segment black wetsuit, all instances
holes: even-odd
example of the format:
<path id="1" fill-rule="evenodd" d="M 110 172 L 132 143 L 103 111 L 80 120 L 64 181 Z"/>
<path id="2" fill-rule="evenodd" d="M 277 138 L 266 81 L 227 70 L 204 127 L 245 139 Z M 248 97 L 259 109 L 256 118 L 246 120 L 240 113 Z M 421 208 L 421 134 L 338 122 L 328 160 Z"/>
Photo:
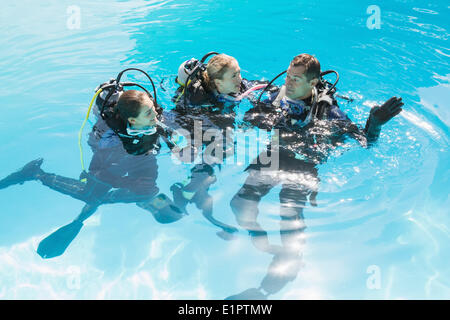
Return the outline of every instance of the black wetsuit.
<path id="1" fill-rule="evenodd" d="M 215 143 L 215 139 L 222 139 L 221 144 L 222 148 L 214 149 L 211 156 L 203 154 L 203 161 L 192 168 L 189 182 L 183 185 L 180 183 L 173 185 L 174 199 L 177 204 L 185 205 L 189 200 L 182 197 L 180 192 L 193 194 L 193 198 L 189 201 L 195 203 L 205 216 L 212 217 L 213 205 L 212 197 L 208 193 L 209 188 L 216 180 L 214 172 L 214 167 L 221 164 L 227 155 L 230 148 L 234 148 L 234 139 L 227 139 L 227 134 L 231 134 L 234 128 L 236 115 L 235 108 L 239 101 L 225 101 L 219 96 L 208 88 L 205 82 L 201 79 L 197 79 L 189 86 L 187 91 L 183 91 L 182 86 L 178 89 L 173 100 L 176 104 L 175 109 L 171 110 L 171 115 L 167 116 L 171 124 L 174 128 L 182 128 L 191 134 L 191 140 L 192 160 L 209 145 Z M 243 79 L 241 83 L 240 93 L 244 92 L 255 85 L 262 83 L 257 81 L 250 81 Z M 219 136 L 215 136 L 209 141 L 204 141 L 203 138 L 208 130 L 214 130 L 215 133 L 220 132 Z M 222 224 L 223 230 L 236 230 Z M 201 143 L 194 140 L 194 137 L 202 138 Z M 216 151 L 223 154 L 216 154 Z"/>
<path id="2" fill-rule="evenodd" d="M 274 105 L 280 89 L 270 91 L 269 98 L 247 112 L 244 119 L 252 125 L 266 130 L 277 129 L 279 135 L 274 137 L 268 151 L 272 162 L 266 163 L 261 159 L 263 152 L 246 170 L 249 174 L 244 184 L 231 201 L 231 207 L 239 225 L 248 231 L 255 245 L 261 250 L 272 253 L 274 257 L 266 275 L 259 288 L 250 289 L 240 295 L 229 297 L 240 299 L 245 296 L 261 299 L 280 290 L 290 281 L 295 279 L 301 265 L 301 253 L 304 240 L 302 234 L 306 227 L 303 216 L 303 210 L 309 198 L 310 203 L 315 206 L 315 198 L 317 194 L 319 182 L 317 165 L 324 162 L 333 150 L 344 142 L 348 135 L 367 145 L 366 132 L 357 126 L 341 111 L 332 95 L 322 96 L 316 104 L 311 97 L 304 100 L 300 106 L 290 105 L 288 100 L 284 100 Z M 274 246 L 269 243 L 267 233 L 257 222 L 259 212 L 258 207 L 260 201 L 274 187 L 279 184 L 283 185 L 279 194 L 280 206 L 280 231 L 282 246 Z M 283 275 L 277 271 L 280 265 L 288 266 Z M 312 116 L 308 122 L 310 108 L 318 116 Z M 265 291 L 265 295 L 261 293 L 261 289 Z"/>
<path id="3" fill-rule="evenodd" d="M 306 125 L 303 121 L 307 118 L 312 107 L 312 97 L 303 101 L 304 108 L 298 112 L 285 112 L 296 108 L 287 105 L 281 106 L 272 104 L 280 91 L 274 91 L 262 104 L 248 111 L 245 116 L 245 120 L 260 128 L 269 129 L 278 129 L 277 146 L 273 144 L 269 148 L 269 153 L 275 153 L 273 159 L 277 159 L 278 163 L 263 164 L 259 157 L 247 169 L 249 176 L 243 186 L 231 201 L 231 206 L 239 224 L 249 231 L 252 236 L 265 236 L 265 232 L 257 222 L 258 210 L 258 205 L 262 197 L 278 184 L 283 184 L 279 195 L 281 207 L 280 211 L 282 228 L 281 234 L 301 232 L 302 228 L 296 227 L 303 224 L 303 209 L 309 197 L 313 204 L 317 192 L 319 180 L 316 165 L 324 162 L 332 151 L 344 142 L 346 136 L 351 136 L 359 140 L 362 144 L 366 144 L 365 132 L 351 122 L 349 118 L 340 110 L 334 98 L 331 96 L 316 104 L 312 112 L 320 110 L 322 118 L 312 117 Z"/>
<path id="4" fill-rule="evenodd" d="M 202 78 L 196 80 L 190 85 L 186 91 L 182 91 L 184 87 L 179 87 L 173 100 L 176 104 L 175 110 L 182 115 L 200 116 L 208 119 L 214 125 L 221 129 L 225 129 L 228 127 L 233 127 L 236 115 L 235 108 L 239 103 L 239 101 L 233 101 L 233 96 L 229 94 L 230 100 L 228 101 L 222 97 L 227 95 L 221 95 L 211 90 L 207 85 Z M 262 81 L 242 79 L 239 94 L 243 93 L 256 85 L 267 83 Z M 183 92 L 186 96 L 187 105 L 185 106 L 184 101 Z"/>
<path id="5" fill-rule="evenodd" d="M 37 177 L 44 185 L 90 204 L 95 204 L 119 202 L 137 202 L 150 200 L 160 191 L 156 185 L 158 170 L 156 157 L 161 147 L 160 140 L 161 136 L 171 146 L 169 139 L 170 132 L 158 126 L 156 134 L 140 137 L 126 135 L 126 123 L 117 118 L 106 122 L 100 118 L 90 133 L 88 143 L 93 151 L 93 157 L 90 164 L 88 173 L 81 173 L 87 182 L 44 172 Z"/>

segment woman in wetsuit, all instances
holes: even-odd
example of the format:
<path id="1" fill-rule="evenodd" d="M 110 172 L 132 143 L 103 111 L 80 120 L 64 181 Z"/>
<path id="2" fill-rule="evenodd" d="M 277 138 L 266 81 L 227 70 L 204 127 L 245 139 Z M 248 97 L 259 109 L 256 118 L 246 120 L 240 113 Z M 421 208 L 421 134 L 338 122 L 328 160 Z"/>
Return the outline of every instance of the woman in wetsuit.
<path id="1" fill-rule="evenodd" d="M 44 258 L 52 258 L 62 254 L 81 229 L 84 221 L 94 213 L 100 205 L 107 203 L 135 203 L 140 207 L 151 212 L 157 221 L 161 223 L 168 223 L 176 221 L 183 217 L 184 213 L 171 203 L 169 198 L 163 194 L 158 195 L 159 189 L 156 184 L 158 169 L 156 157 L 161 147 L 160 142 L 161 137 L 171 149 L 173 144 L 170 140 L 170 129 L 161 127 L 155 102 L 151 96 L 139 91 L 131 90 L 123 92 L 111 115 L 107 120 L 99 119 L 90 135 L 88 142 L 93 151 L 93 157 L 90 164 L 88 173 L 83 172 L 86 182 L 46 172 L 40 168 L 44 159 L 39 159 L 32 161 L 19 171 L 11 174 L 0 181 L 0 189 L 28 181 L 35 180 L 54 190 L 80 200 L 86 203 L 81 213 L 69 224 L 60 228 L 42 241 L 38 248 L 38 253 Z"/>
<path id="2" fill-rule="evenodd" d="M 207 53 L 200 61 L 193 59 L 184 62 L 180 67 L 176 81 L 180 86 L 173 100 L 176 105 L 173 115 L 173 122 L 192 134 L 196 130 L 195 125 L 202 125 L 197 130 L 202 132 L 202 138 L 206 130 L 214 129 L 218 132 L 230 133 L 234 126 L 236 113 L 235 108 L 252 90 L 263 86 L 259 81 L 249 81 L 241 77 L 239 63 L 234 57 L 224 54 Z M 214 165 L 221 164 L 226 155 L 227 148 L 232 147 L 227 145 L 228 140 L 224 135 L 223 140 L 224 151 L 221 155 L 217 154 L 211 157 L 203 152 L 203 161 L 192 168 L 189 182 L 173 184 L 172 189 L 175 203 L 182 208 L 190 202 L 195 203 L 200 210 L 206 215 L 212 217 L 212 209 L 213 199 L 208 193 L 209 186 L 216 181 L 214 173 Z M 204 141 L 194 146 L 191 150 L 202 149 L 213 142 Z M 237 229 L 221 225 L 229 233 L 237 231 Z M 205 65 L 203 61 L 211 54 L 215 54 Z M 218 162 L 210 161 L 214 156 L 218 158 Z M 192 154 L 193 158 L 197 155 Z M 218 133 L 217 137 L 222 135 Z"/>

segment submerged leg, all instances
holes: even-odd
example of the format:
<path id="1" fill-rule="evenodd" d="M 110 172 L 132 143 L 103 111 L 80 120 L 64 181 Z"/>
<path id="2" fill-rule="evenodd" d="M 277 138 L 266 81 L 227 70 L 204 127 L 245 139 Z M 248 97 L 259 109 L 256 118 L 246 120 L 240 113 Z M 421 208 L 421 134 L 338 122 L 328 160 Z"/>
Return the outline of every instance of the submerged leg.
<path id="1" fill-rule="evenodd" d="M 238 231 L 235 227 L 228 225 L 218 220 L 213 217 L 213 200 L 212 196 L 208 194 L 208 189 L 202 190 L 197 191 L 197 192 L 192 200 L 196 205 L 198 209 L 202 210 L 203 215 L 209 222 L 223 230 L 223 232 L 230 234 L 234 233 Z M 217 233 L 220 237 L 226 240 L 230 240 L 229 236 L 222 233 Z"/>
<path id="2" fill-rule="evenodd" d="M 284 183 L 279 195 L 280 203 L 280 235 L 283 246 L 281 251 L 275 254 L 266 274 L 260 285 L 259 290 L 265 292 L 266 296 L 277 293 L 290 282 L 295 280 L 299 272 L 302 265 L 302 253 L 305 241 L 304 238 L 304 231 L 306 227 L 303 215 L 303 210 L 307 201 L 307 197 L 314 191 L 307 186 L 301 183 L 301 176 L 293 177 L 288 181 Z M 309 176 L 309 182 L 314 181 L 314 176 Z"/>
<path id="3" fill-rule="evenodd" d="M 286 179 L 283 179 L 282 189 L 279 194 L 280 204 L 280 233 L 282 242 L 285 250 L 296 252 L 300 251 L 304 244 L 304 232 L 306 225 L 304 221 L 303 212 L 309 197 L 309 201 L 312 206 L 317 206 L 316 199 L 319 183 L 318 173 L 316 167 L 303 170 L 288 171 L 283 175 Z"/>
<path id="4" fill-rule="evenodd" d="M 171 190 L 173 194 L 174 201 L 180 208 L 184 209 L 189 202 L 193 202 L 193 199 L 198 191 L 202 190 L 207 190 L 209 186 L 216 182 L 216 178 L 214 174 L 214 169 L 210 165 L 206 164 L 197 164 L 192 168 L 191 173 L 189 180 L 184 183 L 176 183 L 171 186 Z"/>
<path id="5" fill-rule="evenodd" d="M 274 256 L 269 266 L 266 274 L 258 288 L 250 288 L 238 294 L 227 297 L 225 300 L 263 300 L 267 299 L 269 295 L 272 295 L 278 292 L 297 277 L 297 275 L 301 267 L 302 263 L 301 255 L 292 254 L 280 252 Z"/>
<path id="6" fill-rule="evenodd" d="M 52 189 L 59 192 L 70 196 L 76 199 L 89 203 L 97 201 L 107 193 L 107 191 L 111 189 L 111 186 L 95 178 L 89 178 L 87 183 L 82 182 L 79 180 L 45 172 L 41 168 L 43 161 L 42 157 L 30 162 L 17 172 L 11 174 L 0 181 L 0 190 L 15 184 L 21 184 L 26 181 L 37 180 L 41 181 L 43 185 L 47 186 Z"/>
<path id="7" fill-rule="evenodd" d="M 277 248 L 269 243 L 267 232 L 263 229 L 257 221 L 257 218 L 259 213 L 258 206 L 261 198 L 267 194 L 277 183 L 276 179 L 270 179 L 258 170 L 252 170 L 249 176 L 243 186 L 233 198 L 230 203 L 232 210 L 239 225 L 248 231 L 255 246 L 262 251 L 273 253 Z"/>
<path id="8" fill-rule="evenodd" d="M 94 203 L 99 202 L 112 187 L 90 175 L 86 183 L 80 181 L 76 179 L 66 177 L 54 174 L 42 172 L 37 177 L 42 183 L 44 185 L 54 190 L 72 197 L 87 203 Z"/>
<path id="9" fill-rule="evenodd" d="M 273 257 L 272 261 L 268 268 L 267 274 L 261 282 L 260 289 L 263 289 L 266 295 L 273 294 L 277 293 L 283 288 L 290 282 L 295 280 L 299 272 L 302 265 L 302 256 L 300 253 L 288 252 L 281 252 Z"/>
<path id="10" fill-rule="evenodd" d="M 173 194 L 174 201 L 177 206 L 183 210 L 185 210 L 186 205 L 189 203 L 195 203 L 197 207 L 201 210 L 203 215 L 208 221 L 217 226 L 227 233 L 232 233 L 237 232 L 237 229 L 221 222 L 213 217 L 213 198 L 208 193 L 209 187 L 217 180 L 214 174 L 214 170 L 212 166 L 203 163 L 194 166 L 191 171 L 191 175 L 186 183 L 176 183 L 170 187 Z M 218 235 L 227 240 L 229 237 L 222 233 L 218 233 Z"/>
<path id="11" fill-rule="evenodd" d="M 156 221 L 162 224 L 166 224 L 175 222 L 179 220 L 185 216 L 186 212 L 182 210 L 168 197 L 164 194 L 161 193 L 155 197 L 150 199 L 146 201 L 137 202 L 136 205 L 148 211 L 152 214 Z"/>
<path id="12" fill-rule="evenodd" d="M 43 170 L 39 167 L 43 164 L 43 159 L 39 158 L 30 162 L 18 171 L 11 174 L 6 177 L 0 181 L 0 189 L 3 189 L 15 184 L 22 184 L 27 181 L 36 180 L 38 174 Z"/>
<path id="13" fill-rule="evenodd" d="M 280 224 L 280 233 L 283 246 L 286 250 L 299 251 L 303 243 L 303 236 L 306 226 L 304 221 L 303 212 L 307 199 L 307 196 L 310 192 L 294 185 L 284 185 L 279 195 L 280 203 L 280 215 L 281 219 Z"/>

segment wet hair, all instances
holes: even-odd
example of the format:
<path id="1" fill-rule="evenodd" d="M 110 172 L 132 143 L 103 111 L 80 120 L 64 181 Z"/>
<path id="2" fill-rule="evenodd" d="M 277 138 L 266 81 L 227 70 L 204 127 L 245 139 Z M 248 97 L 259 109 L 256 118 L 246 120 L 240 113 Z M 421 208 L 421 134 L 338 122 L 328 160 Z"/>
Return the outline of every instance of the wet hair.
<path id="1" fill-rule="evenodd" d="M 138 117 L 141 111 L 143 106 L 147 105 L 150 100 L 153 104 L 155 112 L 156 110 L 155 105 L 153 97 L 149 97 L 147 93 L 142 91 L 134 90 L 128 90 L 124 91 L 120 97 L 116 106 L 116 110 L 119 115 L 122 119 L 127 120 L 130 118 L 134 118 Z"/>
<path id="2" fill-rule="evenodd" d="M 320 75 L 320 64 L 318 60 L 313 56 L 305 53 L 295 56 L 289 65 L 292 67 L 303 66 L 305 69 L 304 73 L 307 80 L 309 81 L 316 78 L 319 79 Z"/>
<path id="3" fill-rule="evenodd" d="M 206 70 L 203 74 L 203 79 L 206 84 L 209 88 L 211 90 L 217 89 L 213 80 L 217 79 L 222 80 L 224 75 L 233 63 L 237 61 L 234 57 L 224 54 L 219 54 L 212 57 L 208 62 Z"/>

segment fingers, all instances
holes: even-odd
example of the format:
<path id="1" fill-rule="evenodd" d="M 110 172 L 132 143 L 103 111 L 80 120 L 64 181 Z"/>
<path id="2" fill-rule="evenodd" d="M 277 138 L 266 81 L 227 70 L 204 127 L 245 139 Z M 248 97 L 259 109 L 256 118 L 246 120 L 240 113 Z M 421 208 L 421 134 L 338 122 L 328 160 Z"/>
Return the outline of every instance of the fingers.
<path id="1" fill-rule="evenodd" d="M 391 118 L 392 118 L 398 115 L 403 109 L 399 108 L 401 109 L 399 109 L 393 113 Z"/>
<path id="2" fill-rule="evenodd" d="M 375 114 L 379 117 L 382 123 L 385 123 L 390 120 L 397 115 L 402 111 L 402 106 L 404 105 L 401 97 L 398 97 L 398 98 L 394 96 L 385 102 L 382 106 L 377 109 L 373 110 Z"/>
<path id="3" fill-rule="evenodd" d="M 392 97 L 386 101 L 383 105 L 384 106 L 389 107 L 387 106 L 395 105 L 402 102 L 402 97 L 398 98 L 394 96 L 395 97 Z"/>
<path id="4" fill-rule="evenodd" d="M 397 97 L 393 96 L 395 97 L 392 97 L 384 103 L 381 107 L 384 108 L 388 108 L 394 103 L 395 103 L 396 100 L 397 102 Z"/>
<path id="5" fill-rule="evenodd" d="M 395 113 L 404 105 L 401 98 L 399 98 L 394 101 L 396 102 L 393 102 L 389 108 L 389 109 L 391 113 Z"/>
<path id="6" fill-rule="evenodd" d="M 398 111 L 398 110 L 403 108 L 401 108 L 403 105 L 403 103 L 396 105 L 391 108 L 390 107 L 390 111 L 389 109 L 390 113 L 394 113 Z"/>
<path id="7" fill-rule="evenodd" d="M 391 104 L 393 107 L 397 107 L 397 106 L 401 107 L 403 105 L 402 98 L 396 98 L 394 102 Z"/>
<path id="8" fill-rule="evenodd" d="M 399 114 L 403 109 L 401 107 L 397 107 L 399 108 L 396 108 L 390 111 L 390 114 L 389 114 L 387 122 L 388 121 L 390 120 Z"/>
<path id="9" fill-rule="evenodd" d="M 391 113 L 395 113 L 400 108 L 404 105 L 401 98 L 392 97 L 391 99 L 390 99 L 383 105 L 384 109 L 388 110 L 390 114 Z"/>

